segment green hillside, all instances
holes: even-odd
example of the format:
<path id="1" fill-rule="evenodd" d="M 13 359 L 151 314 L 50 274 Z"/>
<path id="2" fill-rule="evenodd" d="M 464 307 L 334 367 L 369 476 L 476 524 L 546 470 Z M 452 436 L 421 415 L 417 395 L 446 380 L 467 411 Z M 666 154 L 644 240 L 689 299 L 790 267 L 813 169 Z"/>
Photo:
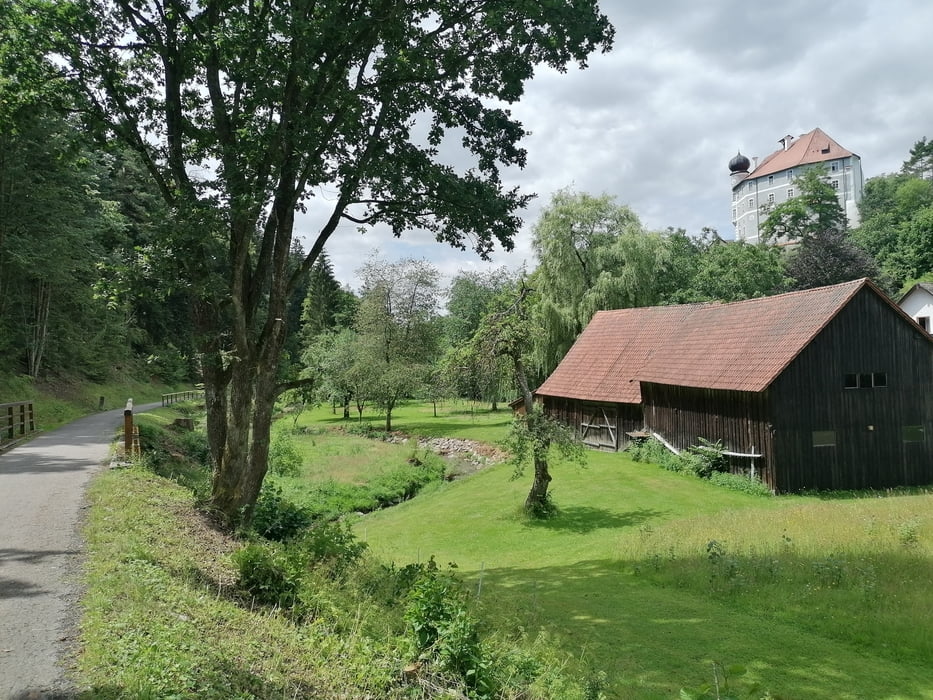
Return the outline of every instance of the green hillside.
<path id="1" fill-rule="evenodd" d="M 933 494 L 823 501 L 814 497 L 760 498 L 733 492 L 631 460 L 625 455 L 591 453 L 588 468 L 558 467 L 552 487 L 561 512 L 553 522 L 530 522 L 518 514 L 530 477 L 512 481 L 510 466 L 500 465 L 444 485 L 399 506 L 364 517 L 355 529 L 384 560 L 453 562 L 472 584 L 493 624 L 544 632 L 590 673 L 606 672 L 613 698 L 670 698 L 712 679 L 712 663 L 745 665 L 749 672 L 737 682 L 743 690 L 756 681 L 780 698 L 933 698 L 933 600 L 928 594 L 933 577 Z"/>

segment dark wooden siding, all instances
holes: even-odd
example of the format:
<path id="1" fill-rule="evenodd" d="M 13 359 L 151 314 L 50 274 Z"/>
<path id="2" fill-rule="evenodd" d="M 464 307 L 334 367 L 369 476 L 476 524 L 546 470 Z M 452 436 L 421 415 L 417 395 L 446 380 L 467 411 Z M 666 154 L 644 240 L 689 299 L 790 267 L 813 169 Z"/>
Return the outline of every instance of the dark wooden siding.
<path id="1" fill-rule="evenodd" d="M 864 288 L 827 326 L 769 388 L 779 491 L 797 491 L 803 489 L 860 489 L 933 483 L 933 344 L 875 294 Z M 845 389 L 846 375 L 878 375 L 883 373 L 887 387 Z M 831 431 L 835 445 L 814 446 L 814 433 L 820 430 L 823 443 Z"/>
<path id="2" fill-rule="evenodd" d="M 656 432 L 680 450 L 699 444 L 699 437 L 714 442 L 720 440 L 725 450 L 745 454 L 762 454 L 761 458 L 754 460 L 755 474 L 774 489 L 773 456 L 766 394 L 696 388 L 648 383 L 641 384 L 646 426 L 649 431 Z M 737 458 L 730 460 L 734 472 L 751 468 L 752 459 Z"/>
<path id="3" fill-rule="evenodd" d="M 623 449 L 630 443 L 626 433 L 641 429 L 643 425 L 642 410 L 640 405 L 633 404 L 589 402 L 567 398 L 543 396 L 545 412 L 569 426 L 573 427 L 579 437 L 591 448 L 611 451 Z"/>

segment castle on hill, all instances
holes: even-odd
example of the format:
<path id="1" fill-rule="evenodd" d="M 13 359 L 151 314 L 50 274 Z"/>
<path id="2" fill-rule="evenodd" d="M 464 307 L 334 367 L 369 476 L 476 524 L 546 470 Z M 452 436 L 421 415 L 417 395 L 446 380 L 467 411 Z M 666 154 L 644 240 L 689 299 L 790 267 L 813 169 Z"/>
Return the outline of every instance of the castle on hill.
<path id="1" fill-rule="evenodd" d="M 794 180 L 808 168 L 821 165 L 826 169 L 826 180 L 835 190 L 850 227 L 858 226 L 858 204 L 861 200 L 864 185 L 860 157 L 839 144 L 819 128 L 796 137 L 788 135 L 780 139 L 781 148 L 762 159 L 755 158 L 751 160 L 740 152 L 729 161 L 732 189 L 732 218 L 736 239 L 756 244 L 760 237 L 760 227 L 774 207 L 797 196 Z"/>

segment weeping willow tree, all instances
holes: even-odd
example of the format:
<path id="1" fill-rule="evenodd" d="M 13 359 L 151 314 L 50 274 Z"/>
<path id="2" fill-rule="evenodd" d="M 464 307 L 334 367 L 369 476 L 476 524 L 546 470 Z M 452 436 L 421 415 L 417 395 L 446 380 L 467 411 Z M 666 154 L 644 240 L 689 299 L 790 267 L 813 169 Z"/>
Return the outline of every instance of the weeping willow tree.
<path id="1" fill-rule="evenodd" d="M 533 246 L 540 262 L 532 285 L 539 291 L 534 311 L 541 332 L 535 337 L 535 362 L 545 375 L 553 370 L 597 310 L 654 305 L 660 301 L 661 277 L 672 253 L 663 236 L 645 231 L 637 216 L 629 207 L 617 204 L 609 195 L 595 196 L 563 190 L 555 194 L 533 229 Z"/>

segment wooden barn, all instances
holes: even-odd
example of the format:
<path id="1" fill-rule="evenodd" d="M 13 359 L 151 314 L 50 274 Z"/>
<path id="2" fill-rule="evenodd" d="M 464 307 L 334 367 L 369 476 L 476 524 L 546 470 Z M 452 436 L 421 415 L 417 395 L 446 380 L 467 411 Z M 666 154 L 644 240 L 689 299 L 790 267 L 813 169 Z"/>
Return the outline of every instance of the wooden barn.
<path id="1" fill-rule="evenodd" d="M 777 493 L 808 489 L 860 489 L 933 483 L 933 339 L 867 279 L 837 285 L 734 303 L 640 308 L 598 312 L 552 375 L 536 392 L 547 412 L 576 427 L 583 440 L 594 448 L 616 450 L 626 447 L 631 435 L 654 434 L 678 450 L 698 444 L 700 438 L 722 442 L 734 471 L 754 472 Z"/>

